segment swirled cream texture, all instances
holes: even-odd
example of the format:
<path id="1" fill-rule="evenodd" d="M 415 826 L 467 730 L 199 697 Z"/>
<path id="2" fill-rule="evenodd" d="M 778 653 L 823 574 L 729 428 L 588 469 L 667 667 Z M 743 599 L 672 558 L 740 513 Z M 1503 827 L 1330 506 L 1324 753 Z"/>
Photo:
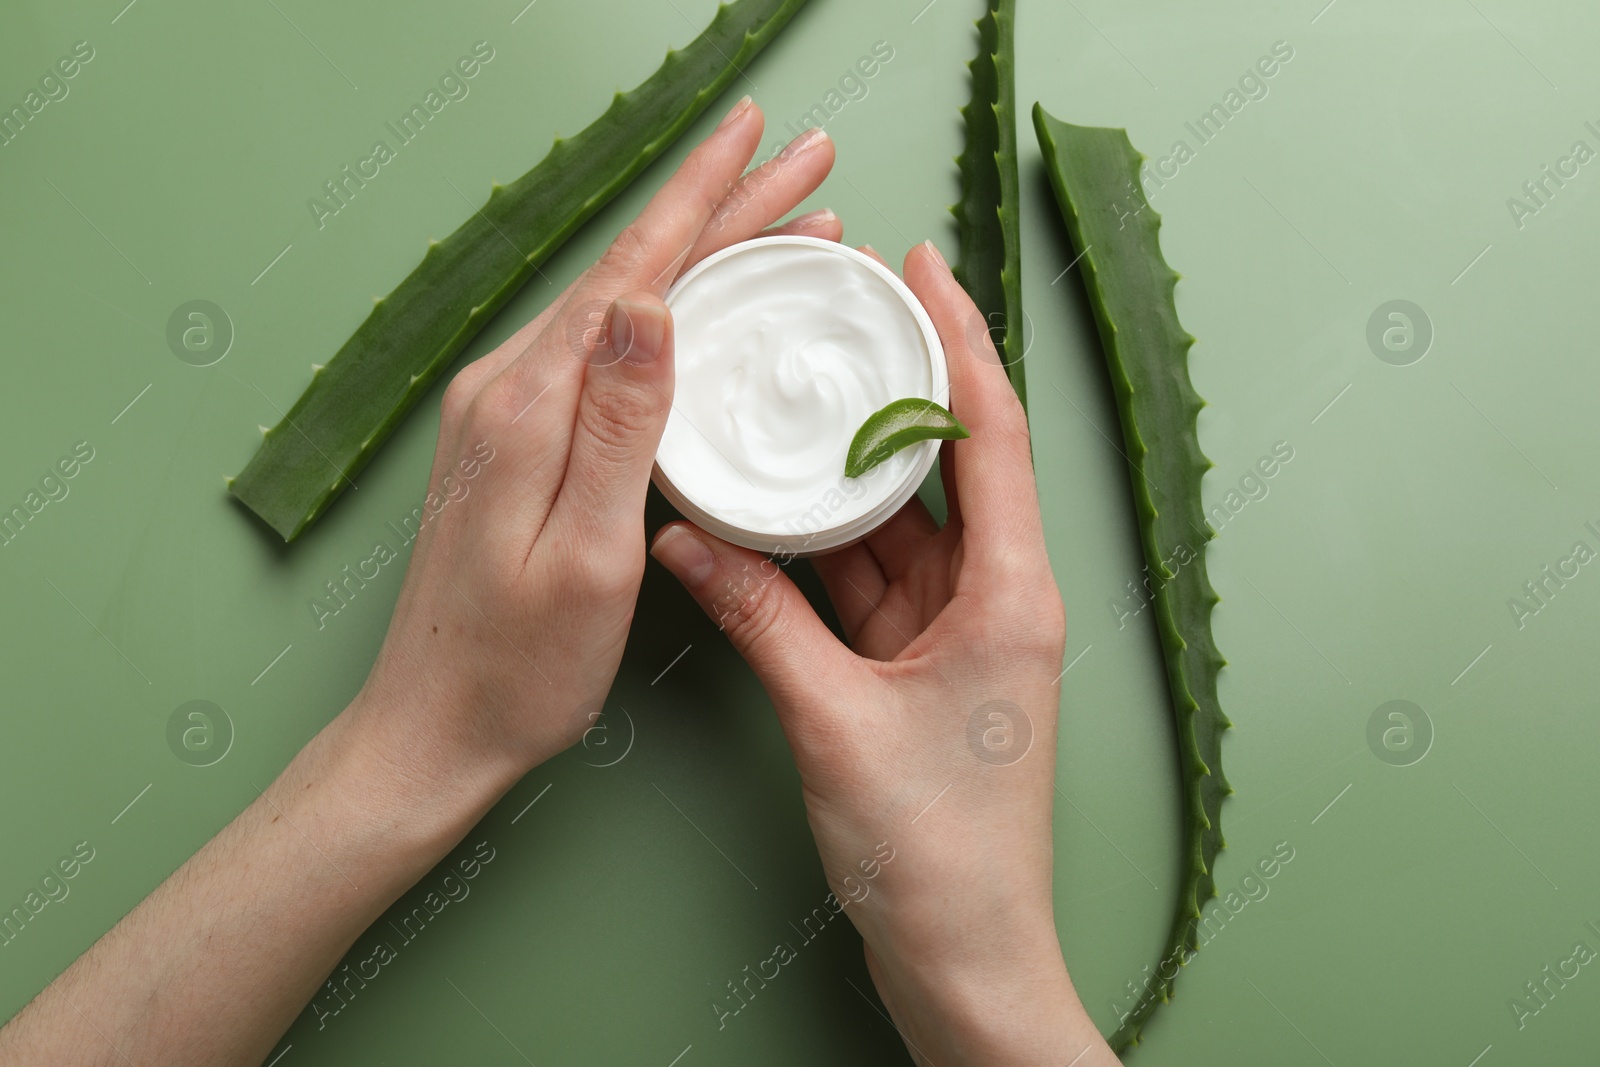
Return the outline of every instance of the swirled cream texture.
<path id="1" fill-rule="evenodd" d="M 805 535 L 847 524 L 880 506 L 898 487 L 917 458 L 917 449 L 905 449 L 859 480 L 843 477 L 846 454 L 853 434 L 870 415 L 897 398 L 931 396 L 933 373 L 924 331 L 904 298 L 870 265 L 835 243 L 758 240 L 690 275 L 668 297 L 675 325 L 676 394 L 656 462 L 675 488 L 707 514 L 744 530 L 781 536 Z"/>

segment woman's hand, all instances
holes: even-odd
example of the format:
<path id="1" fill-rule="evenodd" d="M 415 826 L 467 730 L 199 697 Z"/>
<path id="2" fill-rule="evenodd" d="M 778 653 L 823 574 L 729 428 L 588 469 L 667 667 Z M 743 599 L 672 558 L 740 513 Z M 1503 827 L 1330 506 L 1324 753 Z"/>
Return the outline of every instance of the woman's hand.
<path id="1" fill-rule="evenodd" d="M 862 543 L 813 561 L 854 651 L 837 641 L 793 584 L 767 559 L 679 522 L 664 528 L 651 549 L 726 632 L 763 682 L 776 707 L 800 771 L 805 804 L 830 886 L 864 937 L 869 972 L 915 1058 L 936 1064 L 1100 1064 L 1117 1062 L 1081 1007 L 1063 965 L 1053 917 L 1051 814 L 1064 617 L 1044 546 L 1025 417 L 976 308 L 930 242 L 908 254 L 904 276 L 937 325 L 949 364 L 952 406 L 972 437 L 942 445 L 941 466 L 949 515 L 941 529 L 917 498 Z"/>
<path id="2" fill-rule="evenodd" d="M 756 236 L 813 191 L 831 169 L 834 148 L 820 130 L 804 135 L 769 162 L 740 177 L 761 140 L 763 117 L 747 97 L 699 147 L 601 259 L 543 313 L 490 354 L 461 370 L 446 392 L 424 523 L 385 644 L 352 713 L 384 717 L 385 733 L 405 756 L 405 774 L 486 773 L 506 787 L 535 765 L 577 741 L 599 713 L 620 661 L 645 563 L 644 504 L 652 463 L 673 396 L 672 323 L 661 297 L 680 272 L 722 247 Z M 817 212 L 773 230 L 838 240 L 841 225 L 831 212 Z"/>
<path id="3" fill-rule="evenodd" d="M 762 117 L 746 98 L 689 158 L 609 251 L 546 311 L 493 353 L 464 369 L 447 392 L 424 520 L 396 612 L 377 664 L 356 701 L 309 742 L 261 795 L 0 1031 L 0 1062 L 36 1065 L 261 1063 L 351 946 L 397 897 L 440 861 L 525 770 L 579 738 L 603 700 L 619 660 L 644 562 L 643 504 L 653 456 L 673 394 L 671 324 L 660 296 L 681 269 L 719 248 L 755 235 L 815 189 L 832 165 L 832 147 L 818 133 L 741 177 L 761 137 Z M 826 211 L 795 219 L 779 230 L 839 239 L 839 221 Z M 318 1017 L 341 1010 L 325 996 Z"/>

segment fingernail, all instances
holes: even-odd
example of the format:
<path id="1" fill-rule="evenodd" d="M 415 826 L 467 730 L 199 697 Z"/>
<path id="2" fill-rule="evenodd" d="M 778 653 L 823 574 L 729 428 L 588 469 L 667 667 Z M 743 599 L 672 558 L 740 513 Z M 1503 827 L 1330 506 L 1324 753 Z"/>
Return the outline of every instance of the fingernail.
<path id="1" fill-rule="evenodd" d="M 797 228 L 814 228 L 835 221 L 837 217 L 834 212 L 829 209 L 820 209 L 799 216 L 792 220 L 791 226 Z"/>
<path id="2" fill-rule="evenodd" d="M 807 151 L 827 140 L 828 136 L 821 127 L 812 127 L 797 137 L 790 143 L 789 148 L 792 153 L 797 153 Z"/>
<path id="3" fill-rule="evenodd" d="M 752 97 L 747 94 L 734 105 L 718 125 L 717 129 L 720 130 L 729 125 L 733 122 L 748 109 L 752 102 Z"/>
<path id="4" fill-rule="evenodd" d="M 651 549 L 652 556 L 672 573 L 692 592 L 704 586 L 714 572 L 716 565 L 715 557 L 703 542 L 681 526 L 672 526 L 657 538 Z"/>
<path id="5" fill-rule="evenodd" d="M 942 268 L 948 270 L 949 266 L 946 260 L 931 240 L 924 241 L 925 246 L 937 264 Z"/>
<path id="6" fill-rule="evenodd" d="M 619 297 L 611 306 L 609 323 L 606 332 L 614 357 L 635 365 L 648 365 L 658 358 L 664 346 L 667 329 L 669 312 L 663 304 L 645 303 Z"/>

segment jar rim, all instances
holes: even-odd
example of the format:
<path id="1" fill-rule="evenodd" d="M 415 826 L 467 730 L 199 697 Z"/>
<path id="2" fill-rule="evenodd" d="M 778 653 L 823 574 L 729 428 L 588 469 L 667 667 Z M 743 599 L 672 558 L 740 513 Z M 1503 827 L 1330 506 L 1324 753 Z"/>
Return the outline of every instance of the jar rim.
<path id="1" fill-rule="evenodd" d="M 770 554 L 797 557 L 812 556 L 842 549 L 861 540 L 889 520 L 918 490 L 937 458 L 939 441 L 929 440 L 911 446 L 915 453 L 912 463 L 904 467 L 898 481 L 876 506 L 851 519 L 803 535 L 752 529 L 719 517 L 700 507 L 673 483 L 657 458 L 651 479 L 664 496 L 686 518 L 713 535 L 737 545 Z M 753 249 L 784 245 L 812 247 L 838 254 L 866 268 L 886 285 L 911 314 L 919 329 L 929 364 L 930 399 L 947 404 L 949 386 L 947 364 L 942 343 L 926 309 L 898 275 L 877 260 L 844 243 L 800 235 L 770 235 L 739 242 L 706 257 L 675 281 L 663 298 L 669 307 L 683 288 L 714 265 Z"/>

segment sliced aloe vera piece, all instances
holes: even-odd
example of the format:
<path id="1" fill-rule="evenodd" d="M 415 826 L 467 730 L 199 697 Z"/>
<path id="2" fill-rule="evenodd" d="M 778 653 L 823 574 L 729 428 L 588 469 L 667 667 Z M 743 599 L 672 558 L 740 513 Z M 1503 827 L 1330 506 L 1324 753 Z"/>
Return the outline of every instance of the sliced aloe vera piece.
<path id="1" fill-rule="evenodd" d="M 1191 385 L 1187 354 L 1194 340 L 1179 324 L 1173 297 L 1178 275 L 1166 264 L 1159 247 L 1160 218 L 1142 196 L 1139 171 L 1143 159 L 1121 129 L 1082 127 L 1059 122 L 1035 104 L 1035 127 L 1052 184 L 1080 260 L 1080 269 L 1094 311 L 1121 420 L 1143 550 L 1154 584 L 1154 614 L 1163 651 L 1177 734 L 1183 808 L 1183 832 L 1180 886 L 1167 945 L 1153 982 L 1110 1040 L 1118 1053 L 1135 1042 L 1154 1005 L 1171 999 L 1175 974 L 1197 948 L 1200 905 L 1215 895 L 1214 861 L 1224 842 L 1220 825 L 1221 800 L 1232 791 L 1221 772 L 1221 735 L 1230 725 L 1217 700 L 1218 673 L 1225 662 L 1214 644 L 1210 620 L 1218 597 L 1208 580 L 1204 550 L 1213 533 L 1201 505 L 1201 478 L 1211 464 L 1199 447 L 1196 418 L 1204 404 Z"/>
<path id="2" fill-rule="evenodd" d="M 968 438 L 970 433 L 951 412 L 933 401 L 919 398 L 905 398 L 890 403 L 866 419 L 853 437 L 847 455 L 845 473 L 847 477 L 858 478 L 906 447 L 930 439 L 950 440 Z"/>
<path id="3" fill-rule="evenodd" d="M 232 493 L 290 542 L 322 514 L 463 348 L 557 248 L 669 146 L 775 35 L 806 0 L 740 0 L 720 6 L 706 31 L 682 49 L 669 51 L 660 69 L 632 91 L 616 95 L 607 111 L 577 136 L 556 140 L 544 159 L 511 185 L 493 185 L 487 203 L 445 240 L 430 243 L 419 265 L 386 297 L 377 300 L 369 316 L 326 365 L 314 370 L 311 383 L 281 422 L 266 432 L 260 447 L 243 471 L 228 484 Z"/>
<path id="4" fill-rule="evenodd" d="M 1025 346 L 1020 275 L 1019 198 L 1013 68 L 1013 0 L 989 0 L 987 13 L 977 23 L 980 50 L 970 64 L 973 98 L 960 110 L 967 130 L 964 149 L 957 159 L 961 180 L 961 200 L 950 208 L 958 223 L 959 253 L 954 272 L 984 317 L 985 328 L 1001 328 L 998 350 L 1020 400 L 1027 406 L 1023 356 Z"/>

